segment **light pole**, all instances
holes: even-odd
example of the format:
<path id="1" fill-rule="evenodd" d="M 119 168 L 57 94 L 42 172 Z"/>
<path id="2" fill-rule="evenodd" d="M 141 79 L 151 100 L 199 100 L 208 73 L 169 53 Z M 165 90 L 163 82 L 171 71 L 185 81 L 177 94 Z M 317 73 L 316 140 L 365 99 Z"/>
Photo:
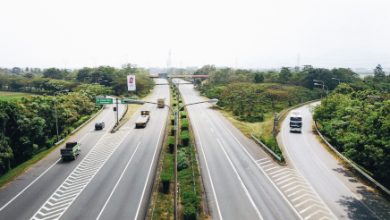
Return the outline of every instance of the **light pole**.
<path id="1" fill-rule="evenodd" d="M 320 80 L 313 79 L 314 85 L 317 86 L 321 86 L 322 88 L 321 98 L 322 100 L 322 96 L 324 92 L 324 88 L 326 87 L 327 88 L 327 92 L 325 93 L 328 93 L 328 88 L 325 84 L 324 81 Z"/>
<path id="2" fill-rule="evenodd" d="M 178 190 L 177 183 L 177 171 L 178 173 L 177 166 L 177 156 L 178 138 L 179 128 L 178 124 L 179 120 L 178 116 L 178 112 L 188 106 L 193 105 L 205 103 L 217 103 L 219 99 L 209 99 L 209 100 L 191 103 L 186 104 L 179 108 L 177 104 L 177 110 L 173 110 L 169 105 L 164 104 L 174 115 L 174 121 L 175 135 L 174 156 L 174 167 L 175 165 L 174 172 L 174 180 L 175 178 L 174 187 L 174 219 L 176 220 L 178 219 L 177 214 L 177 200 L 178 202 L 177 195 Z M 128 99 L 124 99 L 124 102 L 130 104 L 144 104 L 146 103 L 153 104 L 157 105 L 159 103 L 154 102 L 139 100 Z"/>
<path id="3" fill-rule="evenodd" d="M 332 80 L 334 80 L 338 81 L 338 86 L 341 82 L 341 80 L 337 78 L 335 78 L 333 76 Z"/>

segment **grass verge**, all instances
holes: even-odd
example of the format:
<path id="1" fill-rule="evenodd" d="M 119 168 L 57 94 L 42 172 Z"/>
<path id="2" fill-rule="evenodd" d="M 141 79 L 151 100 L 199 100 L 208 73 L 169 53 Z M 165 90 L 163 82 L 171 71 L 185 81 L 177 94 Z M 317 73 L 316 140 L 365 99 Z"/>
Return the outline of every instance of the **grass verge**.
<path id="1" fill-rule="evenodd" d="M 272 113 L 266 113 L 264 116 L 264 121 L 260 122 L 249 122 L 241 121 L 235 117 L 232 113 L 221 109 L 218 110 L 237 128 L 246 136 L 251 139 L 251 133 L 258 138 L 266 145 L 275 153 L 279 156 L 282 156 L 282 152 L 278 144 L 276 139 L 272 133 L 273 129 L 274 117 Z"/>
<path id="2" fill-rule="evenodd" d="M 25 93 L 19 92 L 10 92 L 0 91 L 0 100 L 5 101 L 13 101 L 18 100 L 24 97 L 29 97 L 36 94 Z"/>

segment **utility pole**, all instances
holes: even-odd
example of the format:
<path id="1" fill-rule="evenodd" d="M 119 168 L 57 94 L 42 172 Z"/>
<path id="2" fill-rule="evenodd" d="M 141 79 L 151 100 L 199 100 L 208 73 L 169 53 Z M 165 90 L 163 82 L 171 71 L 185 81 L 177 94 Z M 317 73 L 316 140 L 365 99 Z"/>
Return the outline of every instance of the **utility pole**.
<path id="1" fill-rule="evenodd" d="M 57 106 L 56 104 L 57 100 L 55 98 L 54 103 L 55 117 L 56 131 L 57 139 L 57 143 L 59 140 L 59 135 L 58 120 L 57 110 Z"/>
<path id="2" fill-rule="evenodd" d="M 120 124 L 119 123 L 119 113 L 118 102 L 118 98 L 116 98 L 116 125 Z"/>

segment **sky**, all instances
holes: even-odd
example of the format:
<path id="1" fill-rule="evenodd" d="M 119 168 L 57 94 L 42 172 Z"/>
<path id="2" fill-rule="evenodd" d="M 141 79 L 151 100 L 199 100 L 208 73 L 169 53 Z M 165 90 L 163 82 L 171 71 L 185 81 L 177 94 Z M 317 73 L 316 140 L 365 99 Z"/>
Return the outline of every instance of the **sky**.
<path id="1" fill-rule="evenodd" d="M 390 0 L 384 0 L 155 0 L 0 0 L 0 67 L 37 67 L 80 68 L 86 66 L 93 67 L 102 65 L 119 66 L 128 62 L 143 67 L 190 67 L 208 64 L 238 68 L 278 68 L 283 66 L 310 65 L 329 68 L 336 67 L 365 68 L 372 69 L 379 63 L 385 68 L 390 68 Z"/>

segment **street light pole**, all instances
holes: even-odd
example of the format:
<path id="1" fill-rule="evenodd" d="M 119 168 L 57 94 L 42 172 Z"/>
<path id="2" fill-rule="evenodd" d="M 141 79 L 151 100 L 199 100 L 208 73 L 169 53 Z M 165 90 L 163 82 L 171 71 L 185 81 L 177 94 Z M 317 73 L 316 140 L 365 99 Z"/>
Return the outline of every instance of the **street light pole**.
<path id="1" fill-rule="evenodd" d="M 56 129 L 57 143 L 59 140 L 59 135 L 58 120 L 57 110 L 57 106 L 56 104 L 57 100 L 55 98 L 54 102 L 55 118 Z"/>

